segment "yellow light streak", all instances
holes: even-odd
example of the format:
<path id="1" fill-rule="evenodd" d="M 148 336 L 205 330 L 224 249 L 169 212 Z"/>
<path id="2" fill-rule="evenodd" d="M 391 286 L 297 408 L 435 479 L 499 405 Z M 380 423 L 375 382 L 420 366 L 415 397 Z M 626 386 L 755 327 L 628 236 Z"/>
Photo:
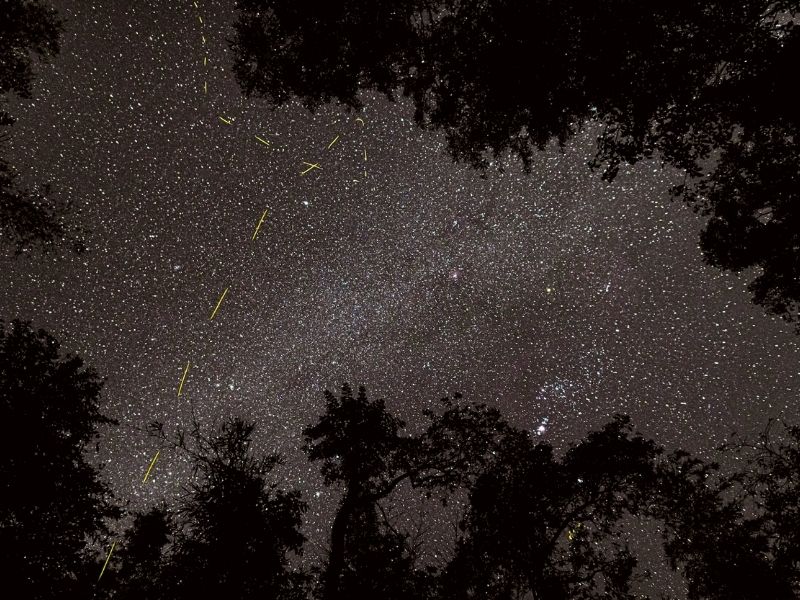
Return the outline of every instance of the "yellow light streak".
<path id="1" fill-rule="evenodd" d="M 214 320 L 213 319 L 217 312 L 223 300 L 227 293 L 229 288 L 226 288 L 222 294 L 214 310 L 211 315 L 210 320 Z"/>
<path id="2" fill-rule="evenodd" d="M 116 542 L 113 542 L 110 550 L 106 560 L 104 564 L 99 577 L 98 578 L 98 583 L 104 572 L 105 571 L 111 555 L 114 549 Z"/>
<path id="3" fill-rule="evenodd" d="M 319 163 L 311 163 L 304 161 L 302 162 L 310 167 L 301 173 L 301 176 L 304 175 L 310 171 L 314 169 L 321 169 Z"/>
<path id="4" fill-rule="evenodd" d="M 190 363 L 191 362 L 187 361 L 187 364 L 180 382 L 177 395 L 180 396 L 181 394 L 184 383 L 190 367 Z"/>
<path id="5" fill-rule="evenodd" d="M 258 234 L 262 224 L 265 219 L 266 215 L 267 215 L 268 209 L 265 209 L 265 210 L 260 219 L 255 230 L 251 239 L 254 241 L 256 238 Z"/>
<path id="6" fill-rule="evenodd" d="M 160 451 L 161 450 L 158 450 L 153 458 L 147 471 L 142 482 L 143 483 L 145 483 L 150 473 L 158 458 Z"/>

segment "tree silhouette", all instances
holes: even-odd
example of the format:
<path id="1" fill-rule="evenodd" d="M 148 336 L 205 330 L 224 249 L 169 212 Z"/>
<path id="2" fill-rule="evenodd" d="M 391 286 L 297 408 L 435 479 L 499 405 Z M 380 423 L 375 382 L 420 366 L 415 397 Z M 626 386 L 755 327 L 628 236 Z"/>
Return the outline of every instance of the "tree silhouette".
<path id="1" fill-rule="evenodd" d="M 626 514 L 636 514 L 654 481 L 654 460 L 661 451 L 654 443 L 637 436 L 631 438 L 629 419 L 619 415 L 600 431 L 592 433 L 578 445 L 570 449 L 561 462 L 554 459 L 551 446 L 544 443 L 535 444 L 528 431 L 517 431 L 505 438 L 491 467 L 477 481 L 470 494 L 470 507 L 461 525 L 464 534 L 458 542 L 455 557 L 443 573 L 443 598 L 513 599 L 532 594 L 533 598 L 543 600 L 567 598 L 635 598 L 630 589 L 636 562 L 625 543 L 617 537 L 619 520 Z"/>
<path id="2" fill-rule="evenodd" d="M 34 599 L 87 598 L 98 574 L 96 559 L 87 547 L 87 540 L 96 542 L 108 533 L 104 519 L 119 516 L 119 510 L 110 504 L 111 494 L 99 477 L 99 469 L 88 462 L 85 452 L 98 435 L 97 426 L 117 423 L 99 413 L 99 404 L 102 381 L 91 368 L 84 368 L 81 358 L 70 354 L 61 356 L 58 342 L 43 330 L 34 331 L 29 322 L 13 321 L 7 325 L 0 320 L 0 421 L 4 428 L 0 443 L 0 554 L 4 574 L 3 589 L 16 591 L 16 596 Z"/>
<path id="3" fill-rule="evenodd" d="M 800 591 L 800 427 L 789 425 L 779 420 L 771 420 L 754 443 L 735 435 L 733 441 L 722 446 L 721 450 L 733 453 L 742 465 L 732 476 L 719 476 L 717 465 L 696 465 L 683 458 L 683 470 L 692 474 L 691 485 L 683 485 L 681 495 L 671 491 L 669 496 L 687 504 L 700 498 L 726 493 L 731 498 L 725 506 L 727 514 L 697 506 L 693 514 L 703 515 L 702 522 L 692 523 L 678 522 L 678 526 L 705 534 L 691 533 L 696 545 L 676 546 L 676 554 L 682 558 L 688 555 L 698 563 L 698 587 L 706 586 L 715 589 L 720 599 L 728 588 L 727 598 L 796 598 Z M 709 539 L 718 540 L 722 551 L 710 547 Z M 717 584 L 709 575 L 715 567 L 721 584 Z M 710 476 L 720 481 L 714 485 L 702 484 Z M 723 562 L 720 556 L 728 559 L 719 566 L 715 561 Z"/>
<path id="4" fill-rule="evenodd" d="M 5 130 L 17 120 L 2 107 L 11 92 L 22 98 L 31 98 L 34 78 L 33 55 L 45 62 L 59 53 L 59 40 L 63 26 L 55 11 L 39 0 L 3 0 L 0 24 L 0 150 L 11 134 Z M 18 173 L 10 163 L 0 155 L 0 227 L 7 244 L 15 248 L 17 256 L 29 248 L 47 251 L 68 234 L 63 219 L 69 209 L 70 203 L 53 196 L 51 187 L 45 184 L 34 190 L 24 188 L 17 184 Z M 80 252 L 86 248 L 79 239 L 71 239 L 73 250 Z"/>
<path id="5" fill-rule="evenodd" d="M 687 584 L 689 600 L 756 600 L 797 598 L 770 558 L 769 534 L 760 518 L 749 518 L 745 516 L 751 497 L 735 494 L 732 486 L 736 477 L 722 475 L 716 463 L 705 463 L 683 451 L 675 451 L 658 468 L 658 486 L 647 512 L 664 522 L 664 547 L 672 568 L 682 567 Z"/>
<path id="6" fill-rule="evenodd" d="M 503 421 L 499 412 L 480 404 L 461 405 L 443 397 L 441 411 L 425 410 L 429 424 L 416 435 L 403 435 L 404 422 L 389 412 L 383 400 L 369 401 L 362 386 L 356 396 L 345 383 L 338 397 L 326 390 L 326 413 L 303 431 L 308 459 L 319 461 L 326 485 L 341 485 L 344 491 L 331 528 L 331 550 L 315 595 L 325 600 L 380 597 L 389 600 L 480 600 L 636 598 L 637 561 L 622 536 L 622 522 L 630 514 L 654 518 L 663 524 L 664 550 L 672 568 L 683 572 L 690 600 L 790 600 L 800 594 L 800 427 L 786 424 L 776 433 L 773 421 L 754 443 L 736 439 L 720 449 L 738 453 L 741 467 L 732 475 L 679 449 L 667 455 L 656 443 L 633 433 L 629 418 L 619 415 L 556 459 L 551 447 Z M 0 323 L 0 423 L 8 424 L 1 439 L 0 554 L 6 575 L 5 589 L 36 600 L 95 598 L 167 600 L 211 597 L 304 600 L 312 593 L 309 575 L 289 565 L 289 554 L 301 555 L 305 539 L 300 530 L 305 505 L 298 494 L 266 480 L 281 459 L 277 454 L 259 455 L 252 447 L 254 424 L 236 418 L 225 421 L 209 437 L 194 419 L 190 430 L 170 439 L 159 422 L 151 426 L 152 433 L 185 453 L 193 467 L 193 481 L 170 510 L 165 504 L 135 515 L 100 586 L 96 586 L 101 560 L 90 545 L 108 534 L 104 520 L 121 516 L 84 453 L 100 425 L 115 423 L 99 412 L 100 378 L 73 355 L 62 356 L 55 338 L 22 322 Z M 397 530 L 383 503 L 403 483 L 445 502 L 456 489 L 470 492 L 453 558 L 442 571 L 421 566 L 408 534 Z"/>
<path id="7" fill-rule="evenodd" d="M 306 575 L 289 568 L 287 553 L 301 554 L 305 538 L 299 531 L 305 506 L 298 491 L 285 491 L 276 484 L 267 482 L 266 477 L 282 460 L 276 453 L 258 457 L 251 448 L 254 425 L 237 418 L 226 420 L 212 436 L 205 436 L 196 420 L 187 436 L 182 432 L 172 444 L 189 454 L 193 465 L 195 480 L 178 503 L 172 541 L 166 553 L 167 558 L 160 573 L 160 589 L 165 598 L 223 597 L 242 600 L 257 597 L 291 600 L 305 598 Z M 152 432 L 167 441 L 162 424 L 153 423 Z M 156 546 L 151 535 L 150 544 L 144 547 L 152 554 Z"/>
<path id="8" fill-rule="evenodd" d="M 391 96 L 408 70 L 420 39 L 411 22 L 425 3 L 419 0 L 391 3 L 356 0 L 319 4 L 310 14 L 300 5 L 290 0 L 267 2 L 256 0 L 240 0 L 236 3 L 240 11 L 233 43 L 235 53 L 233 70 L 245 93 L 263 96 L 279 106 L 298 96 L 309 109 L 334 99 L 352 106 L 360 106 L 357 96 L 360 88 L 373 88 Z"/>
<path id="9" fill-rule="evenodd" d="M 499 437 L 507 428 L 497 412 L 479 404 L 456 408 L 448 398 L 441 400 L 447 410 L 438 416 L 426 411 L 431 421 L 426 431 L 418 436 L 400 436 L 405 423 L 387 411 L 383 400 L 368 401 L 363 385 L 355 398 L 349 385 L 343 384 L 340 397 L 326 390 L 326 411 L 315 425 L 307 427 L 304 432 L 309 460 L 322 460 L 321 472 L 327 485 L 340 484 L 344 487 L 343 496 L 332 524 L 330 552 L 324 575 L 321 596 L 326 600 L 360 597 L 367 593 L 384 593 L 394 597 L 409 597 L 423 592 L 431 582 L 426 571 L 415 571 L 401 534 L 380 528 L 377 516 L 379 501 L 387 497 L 404 481 L 428 494 L 451 491 L 465 485 L 480 473 Z"/>
<path id="10" fill-rule="evenodd" d="M 122 564 L 109 578 L 112 582 L 109 587 L 115 589 L 114 600 L 133 600 L 145 598 L 156 600 L 163 597 L 164 583 L 161 579 L 165 565 L 165 551 L 170 541 L 174 525 L 165 504 L 143 513 L 135 513 L 132 527 L 127 531 L 113 562 Z"/>
<path id="11" fill-rule="evenodd" d="M 603 2 L 524 0 L 448 0 L 387 3 L 345 0 L 311 11 L 291 0 L 241 0 L 233 40 L 234 70 L 242 91 L 279 105 L 297 97 L 310 109 L 333 99 L 358 109 L 358 91 L 371 88 L 393 99 L 398 90 L 413 100 L 418 125 L 445 133 L 451 157 L 484 171 L 511 153 L 530 171 L 534 154 L 555 139 L 561 145 L 591 121 L 601 127 L 592 168 L 604 167 L 604 179 L 613 180 L 622 164 L 655 157 L 686 172 L 686 180 L 670 192 L 711 217 L 699 241 L 707 263 L 735 271 L 758 266 L 761 271 L 750 285 L 754 301 L 788 321 L 797 321 L 800 302 L 800 203 L 798 199 L 798 91 L 788 74 L 800 56 L 800 32 L 793 24 L 800 7 L 798 0 L 679 1 L 660 5 L 613 0 Z"/>
<path id="12" fill-rule="evenodd" d="M 0 98 L 12 92 L 22 98 L 30 98 L 34 76 L 31 53 L 38 55 L 40 60 L 45 60 L 59 54 L 59 39 L 63 26 L 55 11 L 40 0 L 5 0 L 3 4 L 3 19 L 0 23 Z M 14 118 L 4 110 L 0 110 L 0 125 L 13 124 Z"/>
<path id="13" fill-rule="evenodd" d="M 389 600 L 430 600 L 436 583 L 434 575 L 430 570 L 418 567 L 416 553 L 410 543 L 408 534 L 397 531 L 384 513 L 379 516 L 376 504 L 366 505 L 352 515 L 349 521 L 344 550 L 345 567 L 339 577 L 337 593 L 344 598 L 385 598 Z M 327 579 L 323 579 L 323 584 L 317 593 L 325 599 Z"/>
<path id="14" fill-rule="evenodd" d="M 796 596 L 800 593 L 800 427 L 780 421 L 782 439 L 774 439 L 772 431 L 774 422 L 770 422 L 760 437 L 757 445 L 740 444 L 739 449 L 750 449 L 746 468 L 734 480 L 741 484 L 755 500 L 760 510 L 758 521 L 761 529 L 768 538 L 769 553 L 777 581 L 786 581 Z"/>

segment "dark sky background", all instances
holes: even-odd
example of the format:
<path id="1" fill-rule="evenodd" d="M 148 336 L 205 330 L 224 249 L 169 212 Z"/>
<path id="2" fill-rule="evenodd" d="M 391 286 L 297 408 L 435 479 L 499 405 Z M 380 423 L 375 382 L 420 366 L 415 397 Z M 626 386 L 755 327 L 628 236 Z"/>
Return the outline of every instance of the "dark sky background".
<path id="1" fill-rule="evenodd" d="M 499 407 L 513 424 L 530 429 L 561 450 L 621 412 L 630 414 L 637 429 L 665 445 L 707 454 L 733 430 L 753 435 L 773 416 L 799 422 L 800 340 L 788 325 L 752 305 L 745 287 L 752 275 L 724 273 L 703 264 L 697 242 L 702 218 L 667 197 L 667 187 L 678 175 L 649 161 L 627 169 L 610 185 L 588 170 L 595 134 L 590 128 L 560 153 L 556 148 L 538 155 L 531 176 L 515 165 L 486 179 L 445 155 L 443 137 L 416 129 L 410 106 L 365 96 L 366 109 L 357 115 L 331 105 L 313 116 L 297 105 L 273 110 L 262 101 L 244 99 L 229 69 L 233 2 L 95 2 L 51 1 L 66 21 L 61 54 L 52 64 L 41 66 L 32 101 L 13 101 L 9 110 L 18 117 L 9 157 L 29 183 L 49 181 L 76 205 L 72 216 L 88 229 L 89 254 L 2 257 L 1 317 L 31 319 L 106 377 L 104 411 L 122 424 L 103 435 L 104 471 L 120 499 L 140 508 L 177 491 L 188 475 L 180 456 L 164 450 L 146 486 L 140 482 L 157 445 L 136 429 L 157 418 L 172 428 L 188 425 L 190 399 L 204 424 L 236 413 L 257 421 L 259 446 L 288 456 L 281 475 L 306 493 L 310 534 L 324 543 L 327 516 L 337 500 L 301 452 L 300 430 L 324 410 L 323 389 L 360 383 L 413 426 L 421 424 L 421 410 L 452 391 Z M 192 362 L 181 398 L 176 390 L 187 361 Z M 264 209 L 269 211 L 256 241 L 250 239 Z M 228 292 L 213 322 L 208 318 L 226 286 Z M 322 165 L 302 177 L 303 160 Z"/>

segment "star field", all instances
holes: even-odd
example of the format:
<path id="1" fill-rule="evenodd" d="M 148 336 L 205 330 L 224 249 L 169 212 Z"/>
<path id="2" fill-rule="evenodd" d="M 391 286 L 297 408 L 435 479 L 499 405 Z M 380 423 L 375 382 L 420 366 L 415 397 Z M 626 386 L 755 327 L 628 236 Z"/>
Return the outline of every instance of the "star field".
<path id="1" fill-rule="evenodd" d="M 66 21 L 61 53 L 51 64 L 40 66 L 33 101 L 14 100 L 9 109 L 18 119 L 8 156 L 28 182 L 48 181 L 74 203 L 73 218 L 85 224 L 89 253 L 2 258 L 2 318 L 31 319 L 106 377 L 103 410 L 122 424 L 103 435 L 104 472 L 119 498 L 141 507 L 176 493 L 189 475 L 180 457 L 164 449 L 146 485 L 141 482 L 157 444 L 138 429 L 157 418 L 171 428 L 189 425 L 191 402 L 204 424 L 235 414 L 257 421 L 260 448 L 287 455 L 281 472 L 309 501 L 308 528 L 315 544 L 324 543 L 325 521 L 337 500 L 302 453 L 300 433 L 323 409 L 322 389 L 362 383 L 413 428 L 421 423 L 421 410 L 454 391 L 498 407 L 513 424 L 529 429 L 562 450 L 619 412 L 630 414 L 637 429 L 662 444 L 707 454 L 734 429 L 749 435 L 761 429 L 771 415 L 799 422 L 800 344 L 788 325 L 752 305 L 746 287 L 752 275 L 725 273 L 703 264 L 697 242 L 702 218 L 668 198 L 667 188 L 679 175 L 650 161 L 623 170 L 611 185 L 588 169 L 596 133 L 591 127 L 560 152 L 554 147 L 537 156 L 532 175 L 513 164 L 485 179 L 445 156 L 443 138 L 416 128 L 411 107 L 367 95 L 361 114 L 328 105 L 313 115 L 296 104 L 276 109 L 242 96 L 228 68 L 233 6 L 226 2 L 106 3 L 64 0 L 51 2 Z M 180 398 L 176 392 L 187 361 L 192 361 Z M 255 241 L 250 238 L 265 208 L 268 212 Z M 225 288 L 228 292 L 213 320 L 208 318 Z M 305 161 L 321 165 L 301 177 Z M 439 538 L 448 545 L 452 534 L 443 527 Z"/>

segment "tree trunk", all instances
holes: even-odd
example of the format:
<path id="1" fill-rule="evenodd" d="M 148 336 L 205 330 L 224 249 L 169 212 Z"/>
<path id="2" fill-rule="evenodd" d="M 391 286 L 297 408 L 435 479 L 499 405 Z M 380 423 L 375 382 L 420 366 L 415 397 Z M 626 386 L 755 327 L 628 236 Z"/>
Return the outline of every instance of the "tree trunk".
<path id="1" fill-rule="evenodd" d="M 326 571 L 323 600 L 341 600 L 340 580 L 345 564 L 346 540 L 349 524 L 354 514 L 358 504 L 358 497 L 349 486 L 345 495 L 334 519 L 331 532 L 330 554 Z"/>

